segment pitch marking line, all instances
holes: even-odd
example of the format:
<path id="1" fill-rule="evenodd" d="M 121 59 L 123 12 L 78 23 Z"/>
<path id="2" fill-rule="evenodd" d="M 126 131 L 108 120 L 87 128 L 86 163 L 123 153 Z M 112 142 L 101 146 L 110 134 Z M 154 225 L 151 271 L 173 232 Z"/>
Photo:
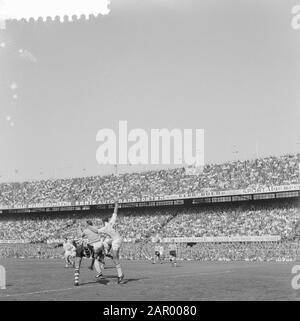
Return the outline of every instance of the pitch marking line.
<path id="1" fill-rule="evenodd" d="M 74 286 L 69 288 L 55 289 L 51 289 L 38 291 L 21 293 L 9 294 L 5 295 L 1 295 L 0 298 L 10 297 L 23 296 L 29 295 L 42 294 L 54 292 L 62 292 L 67 291 L 76 290 L 80 288 L 91 288 L 97 286 L 95 285 L 99 286 L 98 282 L 97 284 L 89 285 L 90 286 L 81 285 L 80 287 L 76 287 Z"/>
<path id="2" fill-rule="evenodd" d="M 41 294 L 51 293 L 69 291 L 76 290 L 84 288 L 92 288 L 96 286 L 99 286 L 99 283 L 96 283 L 92 285 L 82 285 L 78 287 L 72 286 L 74 287 L 58 289 L 53 289 L 43 290 L 31 292 L 18 293 L 12 294 L 0 295 L 0 299 L 3 298 L 13 297 L 22 296 L 32 295 Z M 229 270 L 220 273 L 218 272 L 208 273 L 210 272 L 197 274 L 197 276 L 205 275 L 209 275 L 222 274 L 233 272 Z M 182 277 L 190 275 L 190 274 L 181 274 L 177 275 L 172 275 L 167 278 L 173 278 Z"/>

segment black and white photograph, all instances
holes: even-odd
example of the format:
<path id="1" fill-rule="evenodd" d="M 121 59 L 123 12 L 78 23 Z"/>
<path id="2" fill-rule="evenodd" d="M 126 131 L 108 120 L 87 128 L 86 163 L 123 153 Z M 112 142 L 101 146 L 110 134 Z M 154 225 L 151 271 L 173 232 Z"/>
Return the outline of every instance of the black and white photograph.
<path id="1" fill-rule="evenodd" d="M 0 0 L 0 309 L 12 301 L 69 301 L 101 301 L 96 317 L 149 318 L 179 316 L 186 319 L 201 315 L 199 301 L 300 301 L 300 0 L 4 0 Z M 88 309 L 92 318 L 96 305 Z"/>

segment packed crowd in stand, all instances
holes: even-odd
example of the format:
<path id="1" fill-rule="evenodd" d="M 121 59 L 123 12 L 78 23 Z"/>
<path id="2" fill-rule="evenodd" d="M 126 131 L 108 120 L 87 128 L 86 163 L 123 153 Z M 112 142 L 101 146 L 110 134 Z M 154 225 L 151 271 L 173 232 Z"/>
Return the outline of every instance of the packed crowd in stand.
<path id="1" fill-rule="evenodd" d="M 202 261 L 223 261 L 227 262 L 232 261 L 279 261 L 283 262 L 292 261 L 298 261 L 300 257 L 300 241 L 286 241 L 284 242 L 244 242 L 204 243 L 197 243 L 191 246 L 185 243 L 177 243 L 178 255 L 178 259 L 189 261 L 193 260 Z M 122 255 L 127 260 L 146 259 L 150 260 L 153 255 L 153 244 L 149 243 L 142 247 L 138 245 L 127 244 L 124 248 Z M 165 252 L 163 259 L 169 259 L 168 244 L 162 244 Z"/>
<path id="2" fill-rule="evenodd" d="M 300 231 L 299 202 L 285 200 L 247 202 L 199 205 L 120 209 L 116 227 L 125 240 L 121 257 L 129 259 L 146 259 L 152 256 L 154 244 L 151 240 L 153 236 L 158 235 L 162 238 L 169 237 L 220 237 L 243 236 L 280 236 L 281 242 L 221 243 L 198 243 L 193 246 L 178 243 L 179 257 L 186 260 L 290 260 L 299 257 L 298 246 Z M 189 176 L 183 168 L 178 169 L 133 173 L 116 176 L 92 177 L 32 182 L 0 184 L 0 205 L 11 206 L 45 202 L 54 203 L 65 201 L 102 201 L 115 198 L 115 191 L 123 198 L 151 196 L 164 196 L 174 194 L 197 192 L 207 188 L 218 190 L 238 189 L 253 186 L 269 186 L 299 183 L 299 154 L 213 165 L 206 165 L 201 173 Z M 80 227 L 90 218 L 96 226 L 101 226 L 103 217 L 112 215 L 110 210 L 99 210 L 98 214 L 81 212 L 37 214 L 0 214 L 0 240 L 13 241 L 19 240 L 19 244 L 0 244 L 0 257 L 35 257 L 37 244 L 42 248 L 42 257 L 62 257 L 62 248 L 56 245 L 66 238 L 76 238 Z"/>
<path id="3" fill-rule="evenodd" d="M 116 227 L 125 240 L 144 240 L 155 234 L 159 233 L 161 237 L 208 237 L 249 236 L 280 235 L 282 239 L 289 238 L 293 233 L 295 228 L 300 222 L 300 213 L 297 205 L 282 201 L 272 201 L 272 204 L 266 203 L 259 205 L 234 205 L 229 204 L 217 205 L 173 207 L 129 209 L 120 209 Z M 102 217 L 110 215 L 110 211 L 106 210 L 97 214 L 64 214 L 32 215 L 25 214 L 6 217 L 0 215 L 0 240 L 26 240 L 30 242 L 43 242 L 71 237 L 76 237 L 79 227 L 84 225 L 86 219 L 91 219 L 97 227 L 102 225 Z"/>
<path id="4" fill-rule="evenodd" d="M 102 221 L 101 217 L 111 215 L 111 212 L 105 211 L 98 214 L 61 214 L 58 216 L 54 216 L 53 213 L 48 215 L 42 215 L 28 216 L 28 214 L 18 215 L 6 217 L 0 215 L 0 240 L 21 240 L 35 243 L 50 242 L 68 237 L 73 238 L 78 237 L 78 228 L 84 226 L 87 219 L 91 219 L 95 226 L 102 226 Z M 125 239 L 144 239 L 161 229 L 162 226 L 171 219 L 177 210 L 161 211 L 156 209 L 150 210 L 139 210 L 131 209 L 129 210 L 120 211 L 116 225 L 116 228 Z M 125 214 L 130 212 L 130 216 Z"/>
<path id="5" fill-rule="evenodd" d="M 114 199 L 116 193 L 122 198 L 131 198 L 154 197 L 178 194 L 199 192 L 204 189 L 219 190 L 228 190 L 255 187 L 282 185 L 299 183 L 299 166 L 300 154 L 295 155 L 287 155 L 280 157 L 270 157 L 258 159 L 205 165 L 202 172 L 192 176 L 183 168 L 137 173 L 128 173 L 117 176 L 113 175 L 77 178 L 14 183 L 0 183 L 0 205 L 10 207 L 41 203 L 73 202 L 78 201 L 95 202 L 100 203 L 104 201 Z"/>
<path id="6" fill-rule="evenodd" d="M 275 261 L 280 262 L 299 261 L 300 255 L 300 241 L 286 241 L 284 242 L 250 242 L 244 243 L 240 242 L 224 243 L 200 243 L 190 246 L 185 243 L 180 243 L 177 245 L 178 251 L 178 260 L 182 260 L 189 261 L 193 260 L 200 261 L 221 261 L 225 262 L 234 261 Z M 30 243 L 31 244 L 0 244 L 0 259 L 9 258 L 30 258 L 53 259 L 62 259 L 64 251 L 62 247 L 51 244 L 40 244 L 38 245 Z M 121 254 L 121 259 L 132 260 L 151 260 L 154 256 L 154 244 L 150 242 L 145 244 L 135 243 L 123 243 Z M 162 243 L 165 253 L 162 259 L 167 262 L 169 258 L 168 248 L 168 244 Z M 41 253 L 39 254 L 37 249 L 40 249 Z"/>
<path id="7" fill-rule="evenodd" d="M 202 206 L 153 208 L 127 209 L 120 210 L 116 227 L 125 240 L 122 251 L 122 257 L 128 259 L 144 259 L 152 256 L 154 245 L 152 241 L 158 234 L 161 239 L 165 237 L 245 236 L 280 235 L 281 242 L 261 242 L 201 243 L 190 246 L 183 244 L 178 244 L 179 255 L 181 259 L 189 260 L 193 259 L 198 260 L 286 260 L 295 258 L 298 254 L 300 230 L 300 214 L 297 202 L 280 200 L 240 205 L 222 204 L 214 204 Z M 103 217 L 112 214 L 107 210 L 97 214 L 64 214 L 60 217 L 38 215 L 27 218 L 26 214 L 15 216 L 14 219 L 6 217 L 0 218 L 0 239 L 11 240 L 21 240 L 31 242 L 27 244 L 0 244 L 0 256 L 21 257 L 36 256 L 36 242 L 43 248 L 43 257 L 60 257 L 62 253 L 62 248 L 55 248 L 59 241 L 67 237 L 75 239 L 78 235 L 78 228 L 84 225 L 87 219 L 91 219 L 96 226 L 101 226 Z"/>
<path id="8" fill-rule="evenodd" d="M 279 235 L 283 238 L 288 237 L 292 233 L 296 223 L 300 221 L 300 214 L 298 208 L 293 206 L 277 206 L 275 207 L 258 207 L 241 206 L 236 208 L 220 206 L 216 206 L 205 209 L 200 212 L 197 208 L 191 208 L 176 216 L 165 228 L 163 232 L 163 237 L 205 237 L 252 236 L 275 235 Z"/>

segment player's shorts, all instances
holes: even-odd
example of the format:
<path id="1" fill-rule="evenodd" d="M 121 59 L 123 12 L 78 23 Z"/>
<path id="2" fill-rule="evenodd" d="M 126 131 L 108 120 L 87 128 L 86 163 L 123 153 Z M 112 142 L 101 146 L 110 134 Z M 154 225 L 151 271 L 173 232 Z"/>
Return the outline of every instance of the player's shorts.
<path id="1" fill-rule="evenodd" d="M 100 253 L 98 252 L 103 251 L 103 243 L 102 241 L 98 241 L 94 243 L 91 243 L 90 246 L 92 246 L 95 253 Z"/>
<path id="2" fill-rule="evenodd" d="M 112 241 L 112 250 L 116 251 L 120 249 L 122 243 L 122 239 L 121 237 Z"/>
<path id="3" fill-rule="evenodd" d="M 88 258 L 92 255 L 93 247 L 85 243 L 81 240 L 77 240 L 73 242 L 73 244 L 75 247 L 75 251 L 76 255 L 74 256 L 82 258 L 83 257 L 88 257 Z"/>
<path id="4" fill-rule="evenodd" d="M 112 240 L 110 239 L 105 239 L 103 243 L 106 254 L 107 253 L 109 252 L 112 246 Z"/>
<path id="5" fill-rule="evenodd" d="M 155 255 L 159 257 L 160 257 L 160 252 L 159 251 L 155 251 Z"/>
<path id="6" fill-rule="evenodd" d="M 102 243 L 109 245 L 107 246 L 111 246 L 112 242 L 112 239 L 110 238 L 105 238 L 104 242 Z"/>
<path id="7" fill-rule="evenodd" d="M 75 251 L 66 251 L 64 257 L 65 255 L 65 259 L 66 258 L 70 257 L 68 256 L 75 257 Z"/>
<path id="8" fill-rule="evenodd" d="M 170 251 L 170 256 L 176 257 L 176 251 L 172 251 L 174 250 Z"/>

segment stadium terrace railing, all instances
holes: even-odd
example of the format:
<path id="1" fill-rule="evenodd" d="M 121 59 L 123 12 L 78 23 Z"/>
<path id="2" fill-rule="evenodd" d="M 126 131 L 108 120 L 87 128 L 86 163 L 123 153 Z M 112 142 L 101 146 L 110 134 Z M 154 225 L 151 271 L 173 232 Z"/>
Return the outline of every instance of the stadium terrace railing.
<path id="1" fill-rule="evenodd" d="M 1 240 L 0 238 L 0 244 L 27 244 L 31 242 L 30 240 L 19 239 L 18 241 L 18 239 L 14 240 Z"/>
<path id="2" fill-rule="evenodd" d="M 262 235 L 260 236 L 229 236 L 217 237 L 219 236 L 213 237 L 175 237 L 159 238 L 162 243 L 169 243 L 173 242 L 180 243 L 223 243 L 244 242 L 242 243 L 249 242 L 277 242 L 281 241 L 281 235 Z M 0 240 L 0 244 L 27 244 L 32 242 L 29 240 L 24 240 Z M 48 239 L 46 244 L 55 244 L 64 243 L 64 239 Z M 122 240 L 126 243 L 130 243 L 135 242 L 140 240 L 133 238 L 125 238 Z M 157 242 L 157 238 L 153 238 L 151 242 L 155 243 Z"/>
<path id="3" fill-rule="evenodd" d="M 263 235 L 261 236 L 239 236 L 217 237 L 177 237 L 163 238 L 161 241 L 165 243 L 169 243 L 173 241 L 177 243 L 212 243 L 245 242 L 278 242 L 282 239 L 280 235 Z"/>
<path id="4" fill-rule="evenodd" d="M 266 199 L 290 197 L 300 197 L 300 184 L 291 184 L 293 185 L 269 186 L 258 186 L 237 190 L 227 190 L 218 191 L 212 190 L 210 191 L 206 190 L 201 192 L 188 194 L 178 194 L 163 196 L 137 198 L 119 199 L 120 207 L 136 207 L 159 206 L 180 205 L 184 205 L 187 200 L 192 201 L 192 204 L 226 202 Z M 5 206 L 0 204 L 0 213 L 4 211 L 13 211 L 28 212 L 47 211 L 45 212 L 57 211 L 90 210 L 92 206 L 96 206 L 96 209 L 112 208 L 114 203 L 113 199 L 100 202 L 87 201 L 83 202 L 65 202 L 45 203 Z"/>

